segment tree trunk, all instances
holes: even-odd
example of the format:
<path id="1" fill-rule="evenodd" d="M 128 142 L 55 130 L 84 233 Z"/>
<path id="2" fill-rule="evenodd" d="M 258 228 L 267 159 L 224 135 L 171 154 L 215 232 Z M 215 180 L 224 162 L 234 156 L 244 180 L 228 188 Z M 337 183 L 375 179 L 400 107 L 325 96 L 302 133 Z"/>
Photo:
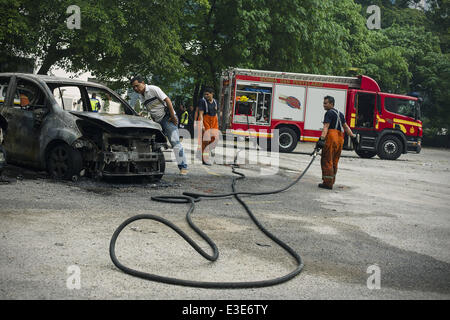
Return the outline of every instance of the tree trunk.
<path id="1" fill-rule="evenodd" d="M 199 95 L 200 84 L 201 83 L 197 82 L 195 84 L 193 96 L 193 105 L 195 110 L 197 108 L 197 104 L 199 99 L 198 95 Z"/>
<path id="2" fill-rule="evenodd" d="M 38 74 L 46 75 L 52 66 L 62 58 L 68 54 L 70 49 L 58 50 L 57 51 L 56 44 L 52 43 L 53 44 L 50 44 L 47 50 L 47 54 L 38 72 Z"/>
<path id="3" fill-rule="evenodd" d="M 53 54 L 49 53 L 44 60 L 38 72 L 38 74 L 46 75 L 50 69 L 58 60 Z"/>

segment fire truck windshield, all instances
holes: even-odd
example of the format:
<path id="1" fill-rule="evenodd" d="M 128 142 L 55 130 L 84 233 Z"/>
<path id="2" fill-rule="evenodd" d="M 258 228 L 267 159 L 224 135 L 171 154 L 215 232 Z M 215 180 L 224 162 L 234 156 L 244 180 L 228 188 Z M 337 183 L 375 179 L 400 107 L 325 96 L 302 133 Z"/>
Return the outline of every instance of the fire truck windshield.
<path id="1" fill-rule="evenodd" d="M 384 105 L 386 110 L 390 112 L 409 117 L 419 119 L 420 115 L 420 110 L 419 105 L 417 101 L 399 98 L 390 97 L 386 97 Z"/>

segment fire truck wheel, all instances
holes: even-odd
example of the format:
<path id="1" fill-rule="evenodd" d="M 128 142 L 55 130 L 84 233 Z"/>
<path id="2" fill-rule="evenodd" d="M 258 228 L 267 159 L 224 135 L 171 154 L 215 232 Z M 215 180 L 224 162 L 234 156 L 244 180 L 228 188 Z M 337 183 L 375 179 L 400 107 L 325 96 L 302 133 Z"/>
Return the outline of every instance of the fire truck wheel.
<path id="1" fill-rule="evenodd" d="M 279 144 L 279 152 L 290 152 L 294 150 L 296 148 L 298 140 L 297 133 L 296 135 L 295 131 L 290 128 L 286 127 L 282 127 L 279 131 L 279 136 L 278 140 Z"/>
<path id="2" fill-rule="evenodd" d="M 399 138 L 396 137 L 392 135 L 390 135 L 383 138 L 382 139 L 378 147 L 378 156 L 382 159 L 390 160 L 394 160 L 396 159 L 401 155 L 402 151 L 402 144 Z"/>
<path id="3" fill-rule="evenodd" d="M 359 156 L 362 158 L 370 158 L 374 157 L 377 153 L 375 151 L 359 150 L 355 150 L 355 151 L 358 155 Z"/>

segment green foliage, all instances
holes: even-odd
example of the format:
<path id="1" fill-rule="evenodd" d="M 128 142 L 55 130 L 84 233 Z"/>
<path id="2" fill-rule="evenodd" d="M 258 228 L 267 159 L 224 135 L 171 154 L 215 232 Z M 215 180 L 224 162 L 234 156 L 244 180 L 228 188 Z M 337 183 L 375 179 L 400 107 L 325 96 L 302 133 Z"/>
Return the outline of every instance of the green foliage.
<path id="1" fill-rule="evenodd" d="M 449 53 L 450 47 L 450 0 L 429 0 L 430 10 L 426 11 L 426 15 L 431 24 L 431 27 L 434 33 L 435 33 L 439 36 L 441 49 L 443 53 Z"/>
<path id="2" fill-rule="evenodd" d="M 450 0 L 426 0 L 426 10 L 420 9 L 420 1 L 392 1 L 373 0 L 369 1 L 356 1 L 362 5 L 362 15 L 369 4 L 375 4 L 381 6 L 382 30 L 370 32 L 371 38 L 366 40 L 371 48 L 371 52 L 359 68 L 378 81 L 383 91 L 400 93 L 419 92 L 423 98 L 422 117 L 424 124 L 424 135 L 427 141 L 438 138 L 437 133 L 450 127 L 450 117 L 446 111 L 449 97 L 450 73 L 448 49 L 450 32 L 448 15 Z"/>
<path id="3" fill-rule="evenodd" d="M 192 87 L 198 90 L 205 85 L 217 85 L 221 71 L 229 67 L 233 67 L 313 73 L 334 74 L 345 74 L 355 61 L 362 61 L 370 48 L 362 41 L 367 33 L 363 16 L 354 13 L 359 11 L 360 7 L 351 0 L 334 1 L 330 0 L 277 1 L 273 0 L 216 0 L 207 2 L 187 1 L 184 9 L 186 13 L 182 29 L 182 41 L 184 48 L 183 61 L 187 63 L 187 72 L 193 80 Z"/>
<path id="4" fill-rule="evenodd" d="M 426 117 L 425 121 L 425 125 L 429 127 L 450 129 L 450 115 L 448 111 L 448 104 L 450 100 L 450 90 L 448 89 L 450 86 L 450 54 L 443 54 L 431 52 L 423 57 L 423 64 L 417 68 L 416 78 L 418 89 L 423 93 L 424 99 L 424 108 L 423 112 Z"/>
<path id="5" fill-rule="evenodd" d="M 77 72 L 89 70 L 100 79 L 119 78 L 138 72 L 144 74 L 157 73 L 164 74 L 173 81 L 172 74 L 176 74 L 181 65 L 179 59 L 181 48 L 179 41 L 179 26 L 178 17 L 171 12 L 179 12 L 182 1 L 154 1 L 150 4 L 143 0 L 136 0 L 131 3 L 118 0 L 103 0 L 94 2 L 86 0 L 43 0 L 39 1 L 29 0 L 7 0 L 8 25 L 1 25 L 1 47 L 2 53 L 9 53 L 38 59 L 43 62 L 39 73 L 47 73 L 52 66 L 59 66 L 69 71 Z M 66 23 L 68 7 L 74 4 L 81 8 L 81 29 L 69 29 Z"/>
<path id="6" fill-rule="evenodd" d="M 365 65 L 365 73 L 376 79 L 381 88 L 384 88 L 384 90 L 396 93 L 404 93 L 408 92 L 409 82 L 412 76 L 408 69 L 408 65 L 407 61 L 404 57 L 404 49 L 401 47 L 386 47 L 388 48 L 383 48 L 369 57 L 368 61 Z"/>
<path id="7" fill-rule="evenodd" d="M 399 93 L 418 91 L 424 98 L 423 117 L 426 128 L 448 128 L 450 121 L 446 108 L 450 83 L 449 72 L 450 0 L 427 0 L 424 9 L 420 0 L 168 0 L 136 0 L 132 1 L 114 0 L 91 1 L 87 0 L 0 0 L 2 15 L 0 22 L 0 63 L 14 56 L 37 58 L 42 62 L 41 73 L 46 73 L 55 65 L 74 72 L 90 71 L 116 89 L 130 87 L 125 78 L 138 73 L 151 78 L 153 83 L 161 86 L 174 100 L 188 103 L 188 99 L 195 103 L 204 85 L 213 86 L 218 92 L 218 81 L 222 70 L 235 67 L 321 74 L 344 75 L 365 74 L 375 79 L 384 91 Z M 381 9 L 381 30 L 367 30 L 366 23 L 368 16 L 366 10 L 369 5 L 378 5 Z M 81 29 L 67 29 L 67 7 L 74 4 L 81 8 Z"/>

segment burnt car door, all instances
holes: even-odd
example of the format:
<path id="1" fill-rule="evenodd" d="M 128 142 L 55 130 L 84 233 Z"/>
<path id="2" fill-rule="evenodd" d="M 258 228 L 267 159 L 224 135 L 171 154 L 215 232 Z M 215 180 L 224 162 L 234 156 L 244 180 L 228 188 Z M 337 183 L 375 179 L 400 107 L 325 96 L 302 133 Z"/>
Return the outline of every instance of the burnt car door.
<path id="1" fill-rule="evenodd" d="M 39 166 L 39 145 L 41 134 L 42 123 L 49 111 L 48 99 L 42 87 L 37 83 L 33 81 L 19 77 L 16 77 L 10 82 L 13 92 L 6 101 L 7 104 L 5 112 L 5 117 L 8 124 L 7 132 L 4 138 L 4 145 L 9 159 L 13 162 L 34 166 Z"/>

